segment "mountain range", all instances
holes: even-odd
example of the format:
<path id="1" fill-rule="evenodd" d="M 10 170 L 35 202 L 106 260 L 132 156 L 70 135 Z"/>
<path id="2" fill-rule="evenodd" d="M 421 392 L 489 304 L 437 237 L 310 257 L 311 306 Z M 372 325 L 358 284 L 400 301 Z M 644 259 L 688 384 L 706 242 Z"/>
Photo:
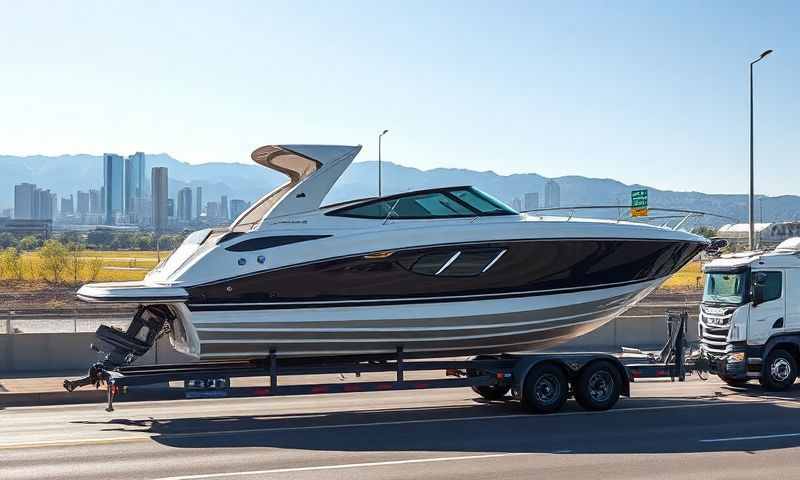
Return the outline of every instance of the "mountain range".
<path id="1" fill-rule="evenodd" d="M 552 177 L 560 186 L 561 206 L 604 205 L 629 205 L 631 190 L 648 188 L 650 207 L 697 210 L 747 221 L 747 195 L 741 195 L 661 190 L 641 185 L 627 185 L 612 179 L 589 178 L 580 176 Z M 191 164 L 177 160 L 166 154 L 147 154 L 147 168 L 161 166 L 169 168 L 169 198 L 174 198 L 180 188 L 202 186 L 204 201 L 218 199 L 221 195 L 251 201 L 285 181 L 282 175 L 254 164 L 220 163 Z M 13 188 L 16 183 L 31 182 L 64 196 L 74 195 L 77 190 L 99 189 L 102 184 L 102 157 L 80 154 L 55 156 L 18 156 L 0 155 L 0 193 L 0 208 L 10 208 L 13 204 Z M 499 175 L 491 171 L 445 168 L 424 170 L 383 161 L 384 194 L 441 186 L 473 185 L 509 203 L 529 192 L 539 192 L 540 202 L 544 202 L 544 185 L 549 179 L 534 173 Z M 365 161 L 352 164 L 328 195 L 327 203 L 375 195 L 377 190 L 377 161 Z M 758 197 L 756 201 L 756 219 L 766 221 L 796 220 L 800 215 L 800 196 L 789 195 L 776 197 Z M 727 219 L 706 216 L 697 223 L 715 226 L 731 222 Z M 614 219 L 618 214 L 616 209 L 594 211 L 592 215 Z"/>

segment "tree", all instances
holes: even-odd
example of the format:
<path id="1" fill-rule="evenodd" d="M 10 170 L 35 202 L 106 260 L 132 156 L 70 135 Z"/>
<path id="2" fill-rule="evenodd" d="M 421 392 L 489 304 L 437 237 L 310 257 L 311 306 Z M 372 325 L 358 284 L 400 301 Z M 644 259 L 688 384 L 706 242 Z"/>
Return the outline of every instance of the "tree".
<path id="1" fill-rule="evenodd" d="M 10 247 L 17 247 L 18 240 L 12 233 L 8 232 L 2 232 L 0 235 L 0 249 L 4 249 Z"/>
<path id="2" fill-rule="evenodd" d="M 705 226 L 699 226 L 692 229 L 692 233 L 703 236 L 707 238 L 711 238 L 717 236 L 717 230 L 711 227 Z"/>
<path id="3" fill-rule="evenodd" d="M 151 234 L 141 234 L 136 237 L 135 241 L 135 245 L 138 250 L 153 250 L 153 240 Z"/>
<path id="4" fill-rule="evenodd" d="M 110 246 L 111 250 L 126 250 L 131 249 L 132 245 L 132 235 L 125 233 L 119 233 L 114 236 Z"/>
<path id="5" fill-rule="evenodd" d="M 86 265 L 86 269 L 88 272 L 89 281 L 92 282 L 96 280 L 103 266 L 103 259 L 100 257 L 94 257 L 88 261 Z"/>
<path id="6" fill-rule="evenodd" d="M 23 272 L 22 265 L 21 256 L 18 250 L 13 247 L 8 247 L 0 253 L 0 268 L 3 276 L 8 276 L 9 279 L 21 280 Z"/>
<path id="7" fill-rule="evenodd" d="M 33 251 L 41 246 L 41 242 L 39 238 L 33 235 L 27 235 L 20 240 L 18 244 L 18 248 L 25 251 Z"/>
<path id="8" fill-rule="evenodd" d="M 52 283 L 59 283 L 63 272 L 67 266 L 68 262 L 69 253 L 67 249 L 62 243 L 54 239 L 52 239 L 45 242 L 39 253 L 43 264 L 43 269 L 50 277 Z"/>
<path id="9" fill-rule="evenodd" d="M 83 252 L 83 248 L 78 244 L 72 244 L 68 246 L 69 253 L 66 268 L 67 273 L 72 279 L 74 284 L 78 284 L 79 278 L 85 262 L 82 256 Z"/>
<path id="10" fill-rule="evenodd" d="M 114 236 L 112 232 L 107 230 L 94 230 L 87 233 L 87 243 L 96 249 L 104 249 L 108 248 L 111 244 Z"/>
<path id="11" fill-rule="evenodd" d="M 80 233 L 76 231 L 67 231 L 62 233 L 60 237 L 60 241 L 65 245 L 74 244 L 81 245 L 82 241 Z"/>

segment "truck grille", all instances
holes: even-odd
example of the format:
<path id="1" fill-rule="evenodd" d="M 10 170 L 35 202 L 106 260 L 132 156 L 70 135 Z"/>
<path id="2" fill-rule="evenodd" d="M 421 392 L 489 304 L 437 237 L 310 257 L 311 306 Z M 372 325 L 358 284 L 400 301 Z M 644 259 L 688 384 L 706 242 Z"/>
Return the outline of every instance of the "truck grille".
<path id="1" fill-rule="evenodd" d="M 699 320 L 699 329 L 701 348 L 708 354 L 713 357 L 720 357 L 724 355 L 727 344 L 727 339 L 731 318 L 735 309 L 731 308 L 727 309 L 706 307 L 702 305 Z"/>

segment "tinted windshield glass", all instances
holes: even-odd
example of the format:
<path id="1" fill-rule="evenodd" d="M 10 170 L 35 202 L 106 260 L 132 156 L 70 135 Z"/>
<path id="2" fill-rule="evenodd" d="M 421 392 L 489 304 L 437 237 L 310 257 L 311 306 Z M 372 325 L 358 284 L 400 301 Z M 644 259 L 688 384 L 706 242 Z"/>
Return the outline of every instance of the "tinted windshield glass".
<path id="1" fill-rule="evenodd" d="M 486 193 L 474 188 L 459 190 L 452 190 L 452 194 L 471 207 L 480 212 L 486 214 L 516 214 L 517 212 L 507 205 Z"/>
<path id="2" fill-rule="evenodd" d="M 488 215 L 508 215 L 517 213 L 502 202 L 476 189 L 463 187 L 445 190 L 397 196 L 381 200 L 373 201 L 330 213 L 336 215 L 367 218 L 417 219 L 432 218 L 465 217 Z"/>
<path id="3" fill-rule="evenodd" d="M 337 213 L 343 215 L 370 218 L 419 218 L 442 217 L 459 217 L 475 215 L 469 208 L 441 192 L 434 192 L 384 200 L 355 207 Z"/>
<path id="4" fill-rule="evenodd" d="M 710 273 L 706 274 L 703 301 L 736 304 L 743 304 L 746 293 L 747 274 L 743 273 Z"/>

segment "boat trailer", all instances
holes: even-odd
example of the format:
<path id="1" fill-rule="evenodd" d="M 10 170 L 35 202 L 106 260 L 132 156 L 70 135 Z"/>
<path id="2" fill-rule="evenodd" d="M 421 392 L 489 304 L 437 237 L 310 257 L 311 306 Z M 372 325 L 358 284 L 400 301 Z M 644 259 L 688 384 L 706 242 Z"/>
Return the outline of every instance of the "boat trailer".
<path id="1" fill-rule="evenodd" d="M 547 353 L 484 355 L 464 360 L 406 360 L 402 347 L 398 347 L 394 355 L 308 358 L 281 358 L 276 350 L 271 350 L 268 357 L 244 360 L 200 362 L 186 364 L 109 366 L 109 362 L 98 362 L 91 366 L 86 377 L 74 381 L 64 380 L 64 388 L 68 391 L 90 385 L 107 387 L 107 411 L 112 413 L 114 400 L 130 387 L 167 383 L 171 381 L 183 381 L 187 397 L 243 397 L 424 389 L 469 387 L 488 400 L 504 399 L 509 391 L 531 411 L 537 413 L 550 413 L 561 408 L 570 394 L 583 406 L 591 410 L 604 410 L 612 407 L 620 396 L 630 396 L 630 382 L 645 378 L 667 378 L 683 382 L 688 371 L 696 370 L 703 362 L 686 356 L 686 331 L 688 316 L 686 312 L 667 311 L 668 339 L 663 349 L 656 355 L 645 356 L 643 363 L 626 363 L 617 356 L 606 353 Z M 360 374 L 394 371 L 395 380 L 292 385 L 279 385 L 279 378 L 287 376 L 329 374 Z M 264 377 L 267 381 L 264 386 L 230 388 L 230 377 Z M 405 373 L 420 371 L 445 371 L 445 379 L 406 380 Z"/>

